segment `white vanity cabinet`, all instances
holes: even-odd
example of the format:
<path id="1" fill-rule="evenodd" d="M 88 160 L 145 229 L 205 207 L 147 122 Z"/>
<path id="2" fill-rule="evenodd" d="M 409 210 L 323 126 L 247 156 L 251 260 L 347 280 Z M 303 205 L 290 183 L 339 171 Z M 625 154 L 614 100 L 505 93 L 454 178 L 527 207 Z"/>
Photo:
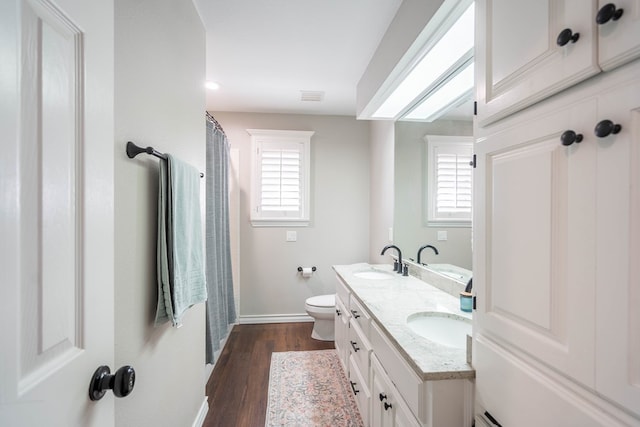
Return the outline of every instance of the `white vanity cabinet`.
<path id="1" fill-rule="evenodd" d="M 589 0 L 476 0 L 476 40 L 475 55 L 476 67 L 477 121 L 481 126 L 485 126 L 559 92 L 604 70 L 610 70 L 640 56 L 640 2 L 636 0 L 616 0 L 614 8 L 623 9 L 622 15 L 616 21 L 612 18 L 602 24 L 597 24 L 596 19 L 600 10 L 610 2 Z"/>
<path id="2" fill-rule="evenodd" d="M 346 369 L 365 426 L 378 427 L 394 426 L 399 427 L 466 427 L 471 425 L 471 411 L 470 406 L 473 384 L 471 379 L 448 379 L 426 380 L 416 373 L 406 360 L 408 356 L 398 351 L 397 344 L 384 333 L 384 325 L 379 325 L 367 307 L 347 285 L 338 274 L 337 304 L 342 304 L 345 298 L 349 301 L 347 308 L 350 317 L 346 334 L 337 329 L 344 328 L 343 314 L 336 313 L 336 347 L 342 358 L 343 348 L 348 350 Z M 384 293 L 390 291 L 380 290 Z"/>
<path id="3" fill-rule="evenodd" d="M 640 303 L 640 130 L 640 61 L 636 60 L 612 71 L 607 71 L 514 114 L 514 108 L 525 96 L 491 110 L 485 108 L 482 119 L 476 123 L 476 168 L 474 174 L 474 291 L 477 297 L 474 315 L 474 366 L 476 370 L 476 413 L 487 410 L 503 425 L 539 425 L 640 426 L 640 316 L 636 308 Z M 618 65 L 638 55 L 638 2 L 615 2 L 626 10 L 619 21 L 600 26 L 593 51 L 602 63 Z M 534 94 L 536 81 L 549 79 L 544 71 L 526 67 L 518 71 L 523 87 L 530 83 L 527 95 Z M 630 31 L 634 37 L 626 36 L 627 47 L 610 54 L 605 39 L 615 31 Z M 581 2 L 573 9 L 594 14 L 598 11 L 594 2 Z M 608 136 L 596 137 L 596 128 L 614 130 Z M 491 117 L 507 117 L 486 127 Z M 513 2 L 535 7 L 543 2 Z M 572 2 L 549 2 L 555 8 Z M 590 30 L 579 29 L 581 36 L 575 47 Z M 479 1 L 484 8 L 497 2 Z"/>

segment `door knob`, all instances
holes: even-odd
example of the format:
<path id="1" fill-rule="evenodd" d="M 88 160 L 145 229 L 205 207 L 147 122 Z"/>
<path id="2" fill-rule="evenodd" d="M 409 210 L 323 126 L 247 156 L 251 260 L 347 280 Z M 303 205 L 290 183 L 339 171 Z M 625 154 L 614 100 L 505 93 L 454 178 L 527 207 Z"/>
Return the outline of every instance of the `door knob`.
<path id="1" fill-rule="evenodd" d="M 606 23 L 610 20 L 617 21 L 623 14 L 623 8 L 617 9 L 613 3 L 609 3 L 604 6 L 599 10 L 597 14 L 596 19 L 597 24 L 601 25 Z"/>
<path id="2" fill-rule="evenodd" d="M 561 141 L 562 145 L 566 146 L 570 146 L 571 145 L 575 142 L 576 143 L 580 143 L 583 139 L 583 135 L 581 134 L 577 134 L 572 130 L 566 130 L 561 136 Z"/>
<path id="3" fill-rule="evenodd" d="M 567 28 L 560 32 L 557 38 L 557 45 L 562 46 L 564 46 L 570 42 L 575 43 L 579 38 L 579 33 L 573 33 L 571 29 Z"/>
<path id="4" fill-rule="evenodd" d="M 89 388 L 89 394 L 90 400 L 95 401 L 99 400 L 106 394 L 106 390 L 111 389 L 116 397 L 124 397 L 130 394 L 134 387 L 135 383 L 135 370 L 130 366 L 126 365 L 120 368 L 112 375 L 109 367 L 102 365 L 94 373 L 91 380 Z"/>
<path id="5" fill-rule="evenodd" d="M 621 125 L 615 124 L 610 120 L 601 120 L 596 126 L 594 130 L 596 136 L 602 138 L 609 136 L 611 134 L 615 134 L 619 133 L 621 129 Z"/>

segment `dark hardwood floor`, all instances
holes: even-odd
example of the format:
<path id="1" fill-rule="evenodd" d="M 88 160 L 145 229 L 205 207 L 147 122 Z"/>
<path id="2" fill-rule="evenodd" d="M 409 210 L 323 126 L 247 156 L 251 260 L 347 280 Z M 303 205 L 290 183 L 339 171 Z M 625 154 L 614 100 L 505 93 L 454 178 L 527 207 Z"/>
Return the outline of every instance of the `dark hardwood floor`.
<path id="1" fill-rule="evenodd" d="M 236 325 L 231 332 L 225 347 L 206 386 L 206 393 L 209 399 L 209 411 L 202 427 L 264 427 L 267 403 L 270 362 L 272 352 L 328 349 L 335 348 L 333 342 L 318 341 L 311 338 L 312 322 L 294 323 L 243 325 Z"/>

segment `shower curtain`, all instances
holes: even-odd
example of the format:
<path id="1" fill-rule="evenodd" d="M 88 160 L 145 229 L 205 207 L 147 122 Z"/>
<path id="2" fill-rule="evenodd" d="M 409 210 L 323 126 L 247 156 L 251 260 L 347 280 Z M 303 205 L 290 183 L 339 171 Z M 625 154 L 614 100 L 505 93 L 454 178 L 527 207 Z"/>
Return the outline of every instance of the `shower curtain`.
<path id="1" fill-rule="evenodd" d="M 206 268 L 208 299 L 206 305 L 206 363 L 214 363 L 215 355 L 221 346 L 221 341 L 227 337 L 230 325 L 236 322 L 236 315 L 233 290 L 230 243 L 229 220 L 228 174 L 229 168 L 229 148 L 227 138 L 217 122 L 207 113 L 206 128 L 206 234 Z"/>

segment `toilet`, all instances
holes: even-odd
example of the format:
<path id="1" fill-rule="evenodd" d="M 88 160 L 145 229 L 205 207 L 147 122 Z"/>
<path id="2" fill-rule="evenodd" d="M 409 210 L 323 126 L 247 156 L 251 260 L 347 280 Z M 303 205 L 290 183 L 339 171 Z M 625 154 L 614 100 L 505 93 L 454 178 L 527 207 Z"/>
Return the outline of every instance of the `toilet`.
<path id="1" fill-rule="evenodd" d="M 314 325 L 311 337 L 318 340 L 325 341 L 334 341 L 334 327 L 335 305 L 335 294 L 328 295 L 321 295 L 308 298 L 305 302 L 306 313 L 314 319 Z"/>

